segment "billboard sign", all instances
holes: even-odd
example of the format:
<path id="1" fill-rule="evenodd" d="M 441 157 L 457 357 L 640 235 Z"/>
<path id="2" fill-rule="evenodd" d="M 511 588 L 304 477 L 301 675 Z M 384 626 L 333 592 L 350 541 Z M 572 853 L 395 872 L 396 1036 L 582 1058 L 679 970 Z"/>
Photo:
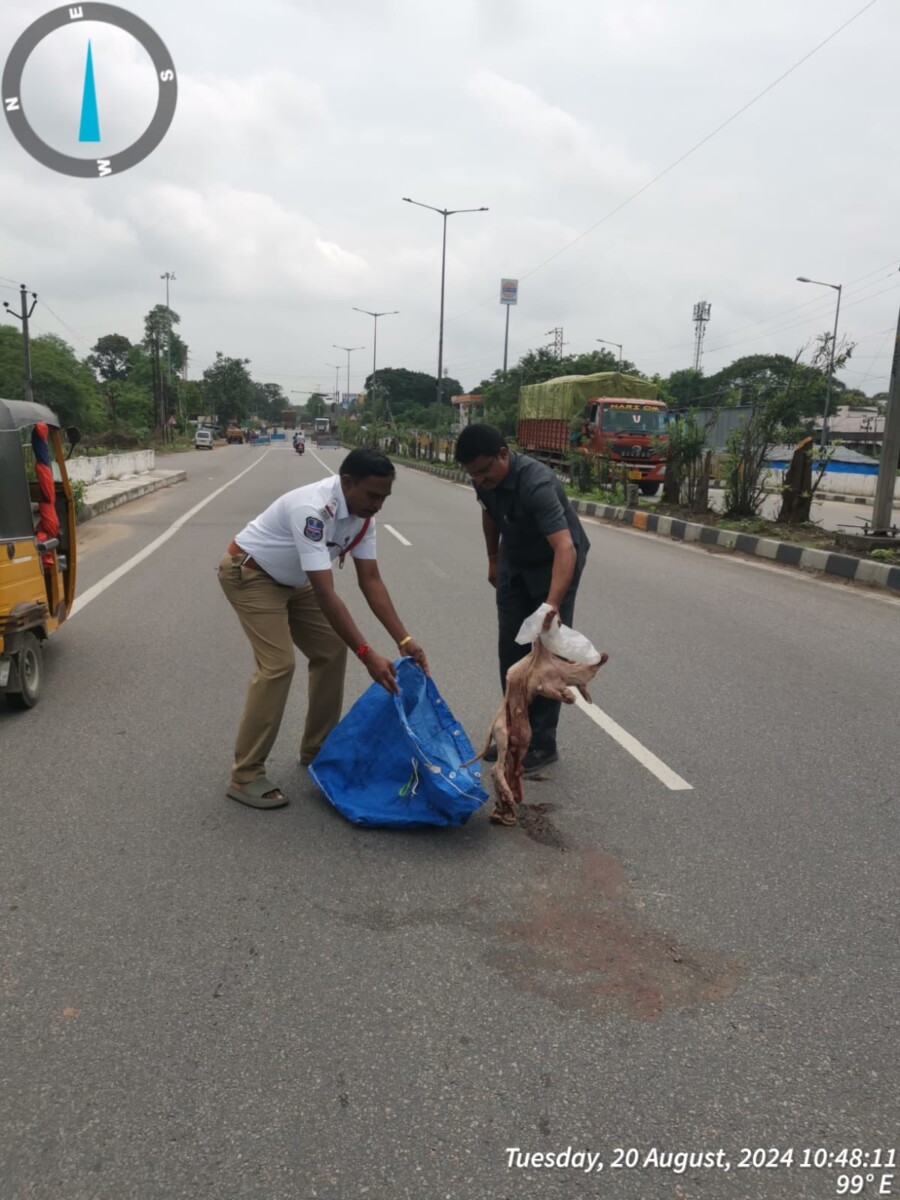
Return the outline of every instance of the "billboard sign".
<path id="1" fill-rule="evenodd" d="M 500 304 L 517 305 L 518 279 L 501 279 Z"/>

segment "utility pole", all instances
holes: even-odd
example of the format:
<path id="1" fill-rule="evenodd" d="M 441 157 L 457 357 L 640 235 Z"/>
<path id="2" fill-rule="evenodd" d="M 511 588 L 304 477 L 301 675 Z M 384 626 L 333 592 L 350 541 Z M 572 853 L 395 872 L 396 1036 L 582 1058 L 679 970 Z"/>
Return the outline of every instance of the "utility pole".
<path id="1" fill-rule="evenodd" d="M 563 340 L 563 327 L 556 327 L 548 332 L 545 336 L 549 336 L 553 337 L 553 353 L 558 361 L 562 358 L 563 347 L 565 344 Z"/>
<path id="2" fill-rule="evenodd" d="M 174 273 L 168 271 L 159 277 L 166 280 L 166 306 L 169 317 L 169 324 L 167 340 L 167 365 L 168 381 L 171 386 L 172 379 L 171 348 L 172 329 L 170 304 L 169 297 L 169 287 L 170 281 L 175 281 L 176 277 Z"/>
<path id="3" fill-rule="evenodd" d="M 376 393 L 377 371 L 377 321 L 380 316 L 389 315 L 398 315 L 399 310 L 393 310 L 381 312 L 374 312 L 370 310 L 362 310 L 353 306 L 353 310 L 374 317 L 373 352 L 373 366 L 371 392 L 373 413 L 377 404 Z M 389 405 L 386 404 L 386 413 L 390 412 Z M 393 419 L 391 415 L 391 422 L 393 425 Z"/>
<path id="4" fill-rule="evenodd" d="M 36 293 L 32 293 L 32 305 L 28 309 L 27 288 L 23 283 L 20 287 L 20 294 L 21 314 L 13 312 L 8 302 L 4 302 L 3 306 L 10 314 L 22 322 L 23 332 L 24 378 L 24 401 L 33 402 L 33 389 L 29 327 L 28 322 L 34 310 L 38 298 Z"/>
<path id="5" fill-rule="evenodd" d="M 327 363 L 326 366 L 335 368 L 335 381 L 333 395 L 333 402 L 336 406 L 339 402 L 339 384 L 338 375 L 341 368 L 339 364 Z M 357 405 L 357 411 L 358 409 L 358 403 Z"/>
<path id="6" fill-rule="evenodd" d="M 443 367 L 443 340 L 446 263 L 447 219 L 450 215 L 465 213 L 489 211 L 486 206 L 461 210 L 448 210 L 425 204 L 403 196 L 403 201 L 437 212 L 443 219 L 440 303 L 438 354 L 436 394 L 435 437 L 439 433 L 444 374 Z"/>
<path id="7" fill-rule="evenodd" d="M 820 450 L 823 455 L 827 444 L 827 427 L 831 393 L 834 374 L 834 363 L 837 345 L 837 334 L 843 284 L 836 285 L 823 281 L 818 281 L 805 277 L 796 277 L 798 282 L 809 283 L 819 286 L 826 286 L 837 292 L 837 301 L 833 334 L 830 343 L 829 362 L 820 446 Z"/>
<path id="8" fill-rule="evenodd" d="M 897 467 L 900 456 L 900 314 L 898 322 L 892 365 L 879 470 L 874 501 L 871 532 L 875 535 L 886 535 L 890 530 Z"/>
<path id="9" fill-rule="evenodd" d="M 169 288 L 170 280 L 173 281 L 177 278 L 174 273 L 167 271 L 159 277 L 166 280 L 166 306 L 168 317 L 167 346 L 167 380 L 168 388 L 172 389 L 172 359 L 171 355 L 172 327 L 171 312 L 169 300 Z M 167 436 L 168 428 L 164 423 L 163 428 L 163 436 Z M 165 407 L 163 415 L 165 416 Z"/>
<path id="10" fill-rule="evenodd" d="M 695 349 L 693 365 L 694 371 L 699 371 L 702 358 L 702 351 L 706 328 L 711 312 L 711 303 L 704 301 L 700 301 L 694 305 L 692 318 L 695 325 Z"/>
<path id="11" fill-rule="evenodd" d="M 346 347 L 333 344 L 333 348 L 340 349 L 347 352 L 347 384 L 348 406 L 350 402 L 349 398 L 350 392 L 350 354 L 355 351 L 365 349 L 365 347 Z"/>

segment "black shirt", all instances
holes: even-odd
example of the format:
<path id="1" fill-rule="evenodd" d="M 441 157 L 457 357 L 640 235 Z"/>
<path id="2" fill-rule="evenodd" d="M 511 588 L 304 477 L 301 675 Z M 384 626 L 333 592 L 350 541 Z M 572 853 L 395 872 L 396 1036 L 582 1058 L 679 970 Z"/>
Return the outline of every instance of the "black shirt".
<path id="1" fill-rule="evenodd" d="M 557 475 L 546 465 L 525 455 L 511 452 L 509 470 L 503 482 L 496 489 L 475 488 L 477 498 L 501 533 L 500 552 L 511 567 L 532 567 L 551 566 L 554 555 L 546 536 L 569 529 L 577 556 L 576 571 L 583 568 L 589 545 L 589 541 Z"/>

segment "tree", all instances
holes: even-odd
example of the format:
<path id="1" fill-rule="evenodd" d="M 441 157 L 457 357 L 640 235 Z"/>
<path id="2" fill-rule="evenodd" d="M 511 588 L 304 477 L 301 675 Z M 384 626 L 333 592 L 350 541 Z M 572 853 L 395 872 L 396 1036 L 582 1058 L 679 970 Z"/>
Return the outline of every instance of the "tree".
<path id="1" fill-rule="evenodd" d="M 815 340 L 809 363 L 801 361 L 809 346 L 802 347 L 791 361 L 784 356 L 753 356 L 737 361 L 719 375 L 731 378 L 732 386 L 739 389 L 740 401 L 750 406 L 748 421 L 730 436 L 724 461 L 726 514 L 743 517 L 757 515 L 764 494 L 763 473 L 766 458 L 772 447 L 780 441 L 795 441 L 809 431 L 811 415 L 823 409 L 827 378 L 821 367 L 831 365 L 831 334 L 823 334 Z M 843 342 L 834 355 L 834 370 L 840 369 L 852 355 L 853 343 Z M 822 461 L 817 481 L 811 485 L 807 498 L 810 502 L 825 468 Z M 793 501 L 790 507 L 795 516 L 804 509 Z M 795 479 L 802 479 L 802 473 L 797 469 Z M 804 507 L 808 516 L 809 503 Z"/>
<path id="2" fill-rule="evenodd" d="M 177 377 L 187 359 L 187 346 L 173 329 L 180 321 L 180 315 L 163 304 L 158 304 L 145 316 L 145 330 L 144 345 L 150 356 L 152 372 L 152 385 L 156 411 L 156 422 L 160 429 L 165 429 L 167 416 L 178 408 Z M 161 366 L 165 357 L 166 369 Z M 171 377 L 168 369 L 171 361 Z"/>
<path id="3" fill-rule="evenodd" d="M 221 420 L 245 420 L 253 415 L 258 394 L 254 383 L 246 368 L 251 360 L 227 357 L 220 351 L 216 351 L 216 361 L 204 371 L 202 379 L 202 394 L 207 413 L 214 414 Z"/>
<path id="4" fill-rule="evenodd" d="M 396 421 L 413 425 L 420 425 L 433 428 L 436 416 L 440 416 L 442 428 L 449 427 L 453 420 L 453 410 L 448 398 L 463 392 L 462 384 L 457 380 L 449 377 L 444 379 L 442 389 L 442 401 L 439 413 L 437 405 L 437 378 L 426 373 L 400 368 L 379 368 L 377 373 L 378 391 L 377 403 L 372 399 L 367 399 L 365 417 L 367 424 L 385 420 L 385 404 L 389 404 L 391 413 Z M 365 380 L 367 397 L 371 397 L 371 374 Z"/>
<path id="5" fill-rule="evenodd" d="M 280 422 L 282 412 L 290 407 L 288 398 L 282 386 L 276 383 L 253 383 L 256 394 L 256 414 L 262 419 L 269 422 Z"/>
<path id="6" fill-rule="evenodd" d="M 842 404 L 852 408 L 872 408 L 876 407 L 874 399 L 869 397 L 859 388 L 844 388 L 841 393 L 840 399 Z"/>
<path id="7" fill-rule="evenodd" d="M 105 382 L 126 380 L 130 369 L 129 353 L 133 345 L 127 337 L 117 334 L 108 334 L 98 339 L 86 361 L 88 366 Z"/>
<path id="8" fill-rule="evenodd" d="M 711 390 L 701 371 L 690 368 L 672 372 L 664 382 L 665 395 L 660 395 L 660 399 L 665 399 L 671 408 L 681 410 L 698 407 L 709 399 L 704 393 Z"/>
<path id="9" fill-rule="evenodd" d="M 52 409 L 64 425 L 76 425 L 87 432 L 102 429 L 105 424 L 105 406 L 98 393 L 94 376 L 88 367 L 76 357 L 74 350 L 61 338 L 53 334 L 45 334 L 31 340 L 32 381 L 35 401 Z M 0 326 L 0 395 L 24 399 L 23 339 L 21 330 Z"/>
<path id="10" fill-rule="evenodd" d="M 781 414 L 785 425 L 794 425 L 822 414 L 824 409 L 832 334 L 824 333 L 802 348 L 793 359 L 783 355 L 751 355 L 740 358 L 707 380 L 705 391 L 712 394 L 706 400 L 707 405 L 715 407 L 730 404 L 752 405 L 789 400 L 791 408 Z M 835 371 L 840 370 L 852 355 L 854 345 L 843 338 L 838 346 L 834 362 Z M 832 396 L 844 390 L 844 385 L 835 378 L 832 382 Z M 808 352 L 810 361 L 804 363 L 801 356 Z"/>

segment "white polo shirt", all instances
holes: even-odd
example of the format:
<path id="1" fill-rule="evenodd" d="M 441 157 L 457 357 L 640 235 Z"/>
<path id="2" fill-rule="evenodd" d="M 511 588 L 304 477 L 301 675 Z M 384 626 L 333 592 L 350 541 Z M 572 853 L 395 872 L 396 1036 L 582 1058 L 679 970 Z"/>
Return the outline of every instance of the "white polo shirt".
<path id="1" fill-rule="evenodd" d="M 348 548 L 363 527 L 364 518 L 349 514 L 338 475 L 286 492 L 236 535 L 236 543 L 280 584 L 297 588 L 308 583 L 307 572 L 330 569 L 332 560 Z M 350 552 L 353 558 L 376 559 L 375 519 L 371 518 L 365 535 Z"/>

